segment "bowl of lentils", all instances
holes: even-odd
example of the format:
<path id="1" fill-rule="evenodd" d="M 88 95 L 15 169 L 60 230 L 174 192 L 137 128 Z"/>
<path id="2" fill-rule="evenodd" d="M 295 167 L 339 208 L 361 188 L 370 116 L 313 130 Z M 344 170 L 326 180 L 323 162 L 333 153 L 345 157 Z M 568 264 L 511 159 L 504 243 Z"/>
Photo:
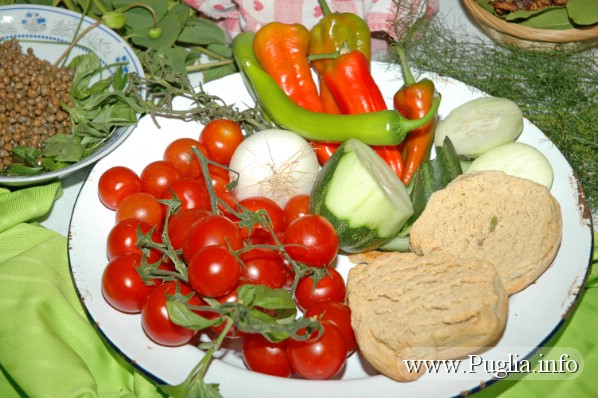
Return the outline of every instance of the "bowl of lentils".
<path id="1" fill-rule="evenodd" d="M 0 186 L 23 186 L 39 184 L 62 178 L 93 164 L 112 151 L 130 135 L 143 111 L 145 91 L 137 84 L 144 76 L 143 68 L 134 51 L 123 38 L 109 28 L 88 17 L 62 8 L 36 5 L 0 6 L 0 114 Z"/>

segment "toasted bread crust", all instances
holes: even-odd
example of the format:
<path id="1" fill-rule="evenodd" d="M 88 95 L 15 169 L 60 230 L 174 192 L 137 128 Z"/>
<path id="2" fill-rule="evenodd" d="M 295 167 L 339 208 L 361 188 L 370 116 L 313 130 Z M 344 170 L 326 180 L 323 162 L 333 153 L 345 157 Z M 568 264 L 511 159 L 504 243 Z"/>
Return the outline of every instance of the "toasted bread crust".
<path id="1" fill-rule="evenodd" d="M 507 175 L 498 171 L 483 171 L 459 176 L 444 189 L 433 193 L 423 213 L 414 224 L 410 234 L 410 249 L 421 256 L 436 252 L 445 252 L 460 256 L 484 259 L 495 265 L 508 293 L 513 294 L 529 286 L 547 269 L 554 259 L 560 245 L 562 234 L 562 218 L 559 204 L 546 187 L 526 179 Z"/>
<path id="2" fill-rule="evenodd" d="M 462 259 L 447 253 L 435 253 L 425 256 L 418 256 L 411 253 L 385 253 L 366 262 L 362 262 L 350 270 L 347 283 L 348 302 L 352 312 L 352 323 L 362 355 L 380 372 L 398 381 L 410 381 L 419 378 L 423 372 L 409 372 L 403 360 L 434 359 L 453 359 L 472 353 L 474 349 L 492 345 L 501 335 L 506 323 L 508 307 L 508 296 L 494 267 L 490 262 L 473 259 Z"/>

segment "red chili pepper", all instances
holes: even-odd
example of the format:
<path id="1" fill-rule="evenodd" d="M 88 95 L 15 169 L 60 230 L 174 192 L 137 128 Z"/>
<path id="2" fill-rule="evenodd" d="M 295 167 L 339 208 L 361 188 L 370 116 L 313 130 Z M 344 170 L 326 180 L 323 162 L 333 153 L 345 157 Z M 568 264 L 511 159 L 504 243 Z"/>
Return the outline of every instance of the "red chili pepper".
<path id="1" fill-rule="evenodd" d="M 253 44 L 255 55 L 261 66 L 277 83 L 293 101 L 304 108 L 318 112 L 324 111 L 316 83 L 313 79 L 308 57 L 309 43 L 309 32 L 306 27 L 300 24 L 288 24 L 277 22 L 270 22 L 259 29 L 255 34 Z"/>
<path id="2" fill-rule="evenodd" d="M 355 50 L 347 53 L 341 53 L 332 64 L 325 70 L 323 77 L 329 90 L 340 110 L 344 114 L 353 114 L 374 112 L 388 109 L 385 100 L 370 71 L 368 59 L 361 51 Z M 397 175 L 401 179 L 403 172 L 403 160 L 401 152 L 398 146 L 371 146 L 375 151 L 382 157 Z M 339 145 L 335 143 L 314 143 L 313 146 L 321 164 L 325 163 Z"/>
<path id="3" fill-rule="evenodd" d="M 416 82 L 407 64 L 407 61 L 403 49 L 397 48 L 401 62 L 405 83 L 394 95 L 393 100 L 395 109 L 409 119 L 417 119 L 426 114 L 430 110 L 435 93 L 435 87 L 433 82 L 427 78 Z M 429 157 L 434 137 L 436 119 L 434 119 L 422 127 L 409 132 L 405 139 L 400 145 L 405 160 L 404 169 L 402 180 L 405 185 L 409 184 L 414 174 L 423 161 Z"/>

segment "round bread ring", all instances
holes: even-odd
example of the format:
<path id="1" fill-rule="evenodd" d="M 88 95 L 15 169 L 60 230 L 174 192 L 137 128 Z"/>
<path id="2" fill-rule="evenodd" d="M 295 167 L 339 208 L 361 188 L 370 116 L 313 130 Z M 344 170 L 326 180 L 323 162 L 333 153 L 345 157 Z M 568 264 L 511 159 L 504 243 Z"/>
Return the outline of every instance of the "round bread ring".
<path id="1" fill-rule="evenodd" d="M 351 312 L 351 321 L 361 353 L 373 367 L 390 378 L 399 381 L 413 381 L 424 373 L 423 366 L 418 373 L 407 367 L 405 360 L 439 360 L 460 358 L 495 344 L 502 334 L 506 324 L 508 308 L 508 296 L 494 266 L 489 262 L 472 258 L 462 259 L 447 253 L 435 253 L 425 256 L 394 252 L 381 255 L 369 261 L 362 261 L 350 270 L 347 281 L 347 297 Z"/>
<path id="2" fill-rule="evenodd" d="M 414 224 L 410 233 L 410 249 L 421 256 L 435 252 L 447 252 L 463 257 L 472 257 L 486 260 L 494 264 L 508 293 L 513 294 L 529 286 L 547 269 L 554 259 L 560 245 L 562 234 L 562 217 L 559 203 L 546 187 L 527 179 L 508 175 L 499 171 L 483 171 L 463 174 L 451 182 L 446 188 L 436 192 L 431 196 L 424 211 Z"/>

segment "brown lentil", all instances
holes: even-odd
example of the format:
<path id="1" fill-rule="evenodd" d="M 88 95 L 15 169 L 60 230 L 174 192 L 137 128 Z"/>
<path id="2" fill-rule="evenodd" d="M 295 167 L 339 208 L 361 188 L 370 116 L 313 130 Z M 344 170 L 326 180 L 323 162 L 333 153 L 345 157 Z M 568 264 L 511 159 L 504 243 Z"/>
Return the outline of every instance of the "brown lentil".
<path id="1" fill-rule="evenodd" d="M 0 42 L 0 102 L 0 171 L 13 163 L 12 149 L 16 146 L 25 146 L 42 150 L 45 140 L 56 134 L 70 134 L 70 119 L 68 113 L 59 106 L 61 102 L 71 106 L 70 94 L 74 70 L 65 67 L 61 68 L 54 66 L 49 62 L 36 57 L 30 47 L 24 54 L 16 38 Z"/>

